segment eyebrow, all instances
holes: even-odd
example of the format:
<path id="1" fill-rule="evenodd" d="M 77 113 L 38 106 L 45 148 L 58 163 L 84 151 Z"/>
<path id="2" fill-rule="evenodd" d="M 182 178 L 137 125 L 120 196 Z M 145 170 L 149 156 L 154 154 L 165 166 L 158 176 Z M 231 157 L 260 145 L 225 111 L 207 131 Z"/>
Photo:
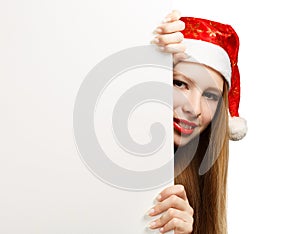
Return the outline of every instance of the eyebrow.
<path id="1" fill-rule="evenodd" d="M 223 93 L 223 89 L 221 89 L 214 87 L 210 87 L 206 90 L 211 90 L 217 92 L 221 94 Z"/>
<path id="2" fill-rule="evenodd" d="M 174 75 L 180 75 L 184 77 L 184 79 L 185 79 L 189 82 L 196 86 L 197 87 L 198 85 L 192 80 L 188 77 L 182 73 L 179 72 L 175 70 L 173 72 Z M 219 93 L 223 93 L 223 86 L 222 89 L 220 89 L 216 87 L 209 87 L 208 90 L 212 90 L 217 92 Z"/>
<path id="3" fill-rule="evenodd" d="M 193 81 L 188 77 L 182 73 L 181 73 L 177 71 L 172 72 L 175 74 L 173 75 L 181 75 L 182 76 L 191 83 L 195 84 L 195 82 Z"/>

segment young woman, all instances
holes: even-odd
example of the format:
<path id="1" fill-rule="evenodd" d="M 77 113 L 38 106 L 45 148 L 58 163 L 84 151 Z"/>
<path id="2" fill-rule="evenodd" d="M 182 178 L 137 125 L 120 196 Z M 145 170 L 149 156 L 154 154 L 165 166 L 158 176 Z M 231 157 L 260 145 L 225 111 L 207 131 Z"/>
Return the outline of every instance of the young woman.
<path id="1" fill-rule="evenodd" d="M 157 204 L 150 210 L 149 215 L 154 216 L 166 212 L 150 224 L 150 229 L 158 229 L 162 234 L 173 229 L 175 234 L 222 234 L 227 233 L 226 210 L 226 190 L 228 159 L 228 149 L 229 139 L 236 140 L 243 138 L 246 133 L 246 121 L 238 117 L 239 93 L 239 74 L 237 64 L 237 56 L 239 44 L 238 38 L 235 32 L 230 26 L 198 18 L 185 17 L 181 18 L 178 11 L 173 11 L 166 18 L 163 24 L 156 29 L 156 36 L 152 43 L 157 44 L 162 51 L 172 53 L 174 58 L 173 87 L 173 96 L 175 171 L 175 185 L 164 189 L 157 197 Z M 229 111 L 231 116 L 227 116 Z"/>

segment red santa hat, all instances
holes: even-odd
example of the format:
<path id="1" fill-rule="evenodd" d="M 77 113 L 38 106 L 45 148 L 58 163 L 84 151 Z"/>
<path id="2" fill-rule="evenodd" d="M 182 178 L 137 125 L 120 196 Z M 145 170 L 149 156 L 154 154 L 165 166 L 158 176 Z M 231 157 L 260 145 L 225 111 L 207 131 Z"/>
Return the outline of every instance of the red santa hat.
<path id="1" fill-rule="evenodd" d="M 184 40 L 183 42 L 186 46 L 186 54 L 190 56 L 183 61 L 190 61 L 204 64 L 214 69 L 222 74 L 229 86 L 228 100 L 229 104 L 229 118 L 230 140 L 240 140 L 246 135 L 247 129 L 247 125 L 246 120 L 240 117 L 238 112 L 240 99 L 240 76 L 238 66 L 237 64 L 238 60 L 239 40 L 238 36 L 234 30 L 230 25 L 223 24 L 209 20 L 191 17 L 181 17 L 181 19 L 185 24 L 185 28 L 182 32 L 184 36 Z"/>

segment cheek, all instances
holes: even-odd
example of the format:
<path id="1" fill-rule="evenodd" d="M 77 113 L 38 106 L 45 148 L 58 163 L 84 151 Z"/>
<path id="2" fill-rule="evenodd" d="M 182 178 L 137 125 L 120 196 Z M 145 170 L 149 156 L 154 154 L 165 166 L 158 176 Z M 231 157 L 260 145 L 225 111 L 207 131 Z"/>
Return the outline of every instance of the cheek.
<path id="1" fill-rule="evenodd" d="M 213 102 L 204 100 L 201 104 L 202 122 L 203 125 L 208 125 L 212 120 L 216 111 L 217 107 L 217 102 Z"/>
<path id="2" fill-rule="evenodd" d="M 174 109 L 179 106 L 181 106 L 184 102 L 184 95 L 180 92 L 178 90 L 174 90 L 173 88 L 173 107 Z"/>

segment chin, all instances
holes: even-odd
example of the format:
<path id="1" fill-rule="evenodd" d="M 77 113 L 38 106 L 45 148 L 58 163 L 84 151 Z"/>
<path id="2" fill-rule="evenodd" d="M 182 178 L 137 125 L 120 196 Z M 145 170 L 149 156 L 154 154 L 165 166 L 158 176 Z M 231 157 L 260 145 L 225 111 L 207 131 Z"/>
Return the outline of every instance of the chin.
<path id="1" fill-rule="evenodd" d="M 189 136 L 188 137 L 182 136 L 176 131 L 174 129 L 174 146 L 178 147 L 182 147 L 186 145 L 190 142 L 195 138 L 200 135 L 200 132 L 197 133 Z"/>
<path id="2" fill-rule="evenodd" d="M 174 135 L 174 146 L 179 147 L 185 146 L 190 140 L 186 139 L 184 139 L 176 133 Z"/>

